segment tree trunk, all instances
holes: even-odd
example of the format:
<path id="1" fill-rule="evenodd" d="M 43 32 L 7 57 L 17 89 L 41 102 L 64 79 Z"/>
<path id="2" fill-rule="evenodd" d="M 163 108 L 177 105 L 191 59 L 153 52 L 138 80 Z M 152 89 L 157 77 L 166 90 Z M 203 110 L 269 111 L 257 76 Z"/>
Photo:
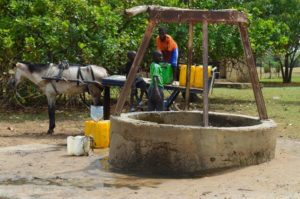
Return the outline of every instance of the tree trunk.
<path id="1" fill-rule="evenodd" d="M 284 60 L 284 66 L 285 68 L 283 82 L 285 83 L 289 83 L 289 79 L 288 81 L 289 77 L 288 79 L 289 73 L 289 65 L 288 60 L 288 56 L 286 53 Z"/>
<path id="2" fill-rule="evenodd" d="M 285 53 L 284 59 L 284 63 L 283 65 L 280 61 L 281 67 L 281 71 L 282 75 L 283 83 L 291 83 L 292 72 L 293 70 L 293 66 L 292 62 L 289 62 L 289 57 L 290 57 L 288 53 L 286 55 Z"/>

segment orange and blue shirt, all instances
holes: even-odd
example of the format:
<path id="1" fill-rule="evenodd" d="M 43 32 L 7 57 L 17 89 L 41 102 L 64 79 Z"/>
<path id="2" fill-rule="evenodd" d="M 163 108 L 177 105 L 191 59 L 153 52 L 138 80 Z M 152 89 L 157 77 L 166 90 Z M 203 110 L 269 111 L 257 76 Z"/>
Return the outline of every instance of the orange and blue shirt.
<path id="1" fill-rule="evenodd" d="M 166 34 L 166 39 L 163 41 L 162 42 L 159 36 L 157 36 L 156 41 L 157 50 L 161 51 L 163 55 L 163 61 L 166 62 L 170 63 L 173 67 L 175 67 L 177 66 L 178 52 L 178 48 L 177 44 L 174 40 L 170 35 Z"/>

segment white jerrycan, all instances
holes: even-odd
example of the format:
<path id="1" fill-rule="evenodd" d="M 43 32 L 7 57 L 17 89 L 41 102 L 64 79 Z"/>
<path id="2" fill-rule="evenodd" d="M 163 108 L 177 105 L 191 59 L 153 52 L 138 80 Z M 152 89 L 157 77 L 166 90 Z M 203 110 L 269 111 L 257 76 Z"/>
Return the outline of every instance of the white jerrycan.
<path id="1" fill-rule="evenodd" d="M 67 139 L 67 151 L 68 155 L 73 155 L 78 156 L 85 155 L 89 155 L 90 148 L 91 142 L 89 137 L 85 136 L 68 136 Z"/>

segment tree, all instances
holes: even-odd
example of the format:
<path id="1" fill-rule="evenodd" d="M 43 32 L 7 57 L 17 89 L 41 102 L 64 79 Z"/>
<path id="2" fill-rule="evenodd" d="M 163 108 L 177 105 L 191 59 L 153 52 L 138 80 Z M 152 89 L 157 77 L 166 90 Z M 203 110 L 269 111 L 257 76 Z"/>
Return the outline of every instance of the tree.
<path id="1" fill-rule="evenodd" d="M 299 48 L 300 16 L 300 0 L 269 0 L 261 1 L 231 0 L 227 1 L 219 0 L 194 0 L 190 1 L 180 0 L 129 0 L 123 1 L 113 0 L 109 1 L 103 0 L 99 1 L 93 0 L 59 0 L 55 1 L 47 0 L 0 0 L 0 73 L 7 72 L 15 60 L 25 60 L 35 62 L 57 62 L 62 59 L 66 59 L 73 63 L 84 64 L 95 64 L 102 65 L 108 69 L 111 74 L 118 73 L 126 61 L 126 51 L 131 50 L 137 50 L 148 22 L 146 14 L 129 18 L 124 15 L 124 9 L 143 4 L 167 6 L 186 7 L 201 9 L 228 9 L 233 8 L 246 12 L 250 20 L 249 32 L 251 44 L 255 57 L 260 58 L 271 52 L 278 57 L 281 67 L 281 71 L 284 82 L 290 82 L 292 73 L 298 56 L 297 52 Z M 231 25 L 209 25 L 209 61 L 232 60 L 242 61 L 243 53 L 238 29 Z M 186 62 L 187 54 L 188 26 L 184 24 L 162 24 L 168 27 L 169 33 L 174 37 L 178 44 L 181 60 Z M 195 27 L 194 50 L 194 62 L 202 63 L 202 27 L 199 23 Z M 154 36 L 150 44 L 150 51 L 155 48 Z M 150 57 L 146 56 L 144 60 L 149 64 Z"/>
<path id="2" fill-rule="evenodd" d="M 299 48 L 300 42 L 300 0 L 268 0 L 266 1 L 253 1 L 248 4 L 249 11 L 252 15 L 251 33 L 252 43 L 254 45 L 254 49 L 262 54 L 271 50 L 277 58 L 277 59 L 280 64 L 281 72 L 284 83 L 290 83 L 291 81 L 293 69 L 295 65 L 297 58 L 297 52 Z"/>
<path id="3" fill-rule="evenodd" d="M 254 57 L 259 58 L 264 56 L 271 51 L 274 55 L 272 56 L 277 56 L 280 63 L 283 80 L 284 83 L 291 82 L 292 73 L 295 66 L 298 55 L 297 53 L 300 43 L 300 0 L 269 0 L 263 1 L 257 0 L 251 1 L 241 0 L 221 1 L 223 0 L 211 1 L 202 1 L 196 0 L 191 3 L 191 7 L 202 9 L 223 9 L 234 8 L 243 11 L 247 13 L 250 21 L 250 27 L 249 32 L 252 50 L 253 48 Z M 239 59 L 242 55 L 242 51 L 237 32 L 239 32 L 234 29 L 222 26 L 214 26 L 210 28 L 209 38 L 210 40 L 210 50 L 209 54 L 212 59 Z M 198 51 L 200 50 L 200 46 L 198 46 Z"/>

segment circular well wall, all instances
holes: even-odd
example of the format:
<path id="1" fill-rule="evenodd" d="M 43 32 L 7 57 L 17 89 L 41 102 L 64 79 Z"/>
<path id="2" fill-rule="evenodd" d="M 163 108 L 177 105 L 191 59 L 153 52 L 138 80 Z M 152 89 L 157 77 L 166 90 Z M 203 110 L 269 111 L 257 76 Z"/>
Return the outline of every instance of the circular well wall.
<path id="1" fill-rule="evenodd" d="M 271 160 L 274 156 L 276 143 L 276 134 L 275 130 L 276 124 L 271 120 L 259 120 L 258 118 L 241 115 L 219 113 L 209 112 L 209 127 L 203 127 L 203 117 L 202 112 L 137 112 L 123 114 L 118 117 L 113 116 L 111 119 L 111 138 L 109 158 L 110 165 L 115 169 L 126 171 L 137 171 L 170 174 L 185 174 L 205 171 L 222 168 L 257 164 Z"/>

